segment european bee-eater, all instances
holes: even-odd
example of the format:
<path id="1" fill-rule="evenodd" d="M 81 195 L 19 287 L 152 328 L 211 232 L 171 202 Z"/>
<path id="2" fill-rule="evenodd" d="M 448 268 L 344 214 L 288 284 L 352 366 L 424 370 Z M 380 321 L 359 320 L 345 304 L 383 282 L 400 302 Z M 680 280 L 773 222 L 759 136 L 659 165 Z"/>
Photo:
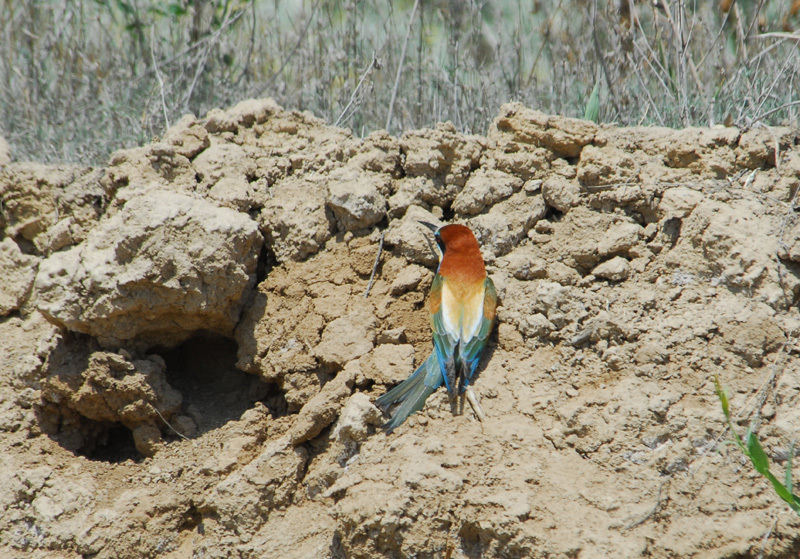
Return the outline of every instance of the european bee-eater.
<path id="1" fill-rule="evenodd" d="M 456 224 L 437 227 L 429 223 L 419 222 L 433 230 L 439 250 L 439 265 L 433 281 L 428 302 L 433 333 L 434 350 L 422 365 L 406 380 L 379 398 L 376 404 L 385 411 L 394 403 L 401 403 L 385 426 L 389 432 L 404 422 L 407 417 L 422 408 L 427 398 L 444 383 L 452 400 L 466 391 L 480 419 L 482 413 L 469 385 L 477 368 L 482 351 L 485 347 L 494 322 L 497 300 L 494 284 L 487 274 L 477 240 L 469 228 Z"/>

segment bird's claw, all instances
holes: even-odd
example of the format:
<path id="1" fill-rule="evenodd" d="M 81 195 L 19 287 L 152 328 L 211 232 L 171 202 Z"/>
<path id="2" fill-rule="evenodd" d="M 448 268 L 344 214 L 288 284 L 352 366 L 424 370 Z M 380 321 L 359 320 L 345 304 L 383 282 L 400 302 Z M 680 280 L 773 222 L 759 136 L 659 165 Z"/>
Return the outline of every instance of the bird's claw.
<path id="1" fill-rule="evenodd" d="M 473 390 L 471 386 L 467 386 L 465 393 L 466 397 L 470 404 L 479 421 L 483 422 L 487 416 L 481 406 L 477 396 Z"/>

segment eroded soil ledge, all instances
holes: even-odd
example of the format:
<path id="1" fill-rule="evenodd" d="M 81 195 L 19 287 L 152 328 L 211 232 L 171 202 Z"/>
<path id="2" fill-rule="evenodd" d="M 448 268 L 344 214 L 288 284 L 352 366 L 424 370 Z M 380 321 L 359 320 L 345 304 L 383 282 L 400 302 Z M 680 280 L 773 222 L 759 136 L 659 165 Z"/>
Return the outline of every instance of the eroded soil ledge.
<path id="1" fill-rule="evenodd" d="M 551 557 L 795 557 L 800 549 L 800 522 L 728 441 L 712 382 L 716 374 L 728 388 L 742 433 L 754 417 L 777 474 L 786 462 L 790 441 L 800 435 L 800 369 L 797 358 L 800 329 L 800 226 L 794 206 L 800 179 L 800 136 L 794 129 L 700 129 L 620 128 L 543 114 L 514 103 L 504 106 L 487 137 L 460 135 L 448 124 L 395 137 L 377 132 L 362 140 L 303 113 L 285 111 L 269 100 L 251 100 L 197 119 L 188 115 L 153 144 L 116 153 L 104 169 L 11 163 L 0 170 L 0 553 L 9 557 L 282 557 Z M 388 438 L 371 400 L 407 376 L 431 349 L 425 301 L 436 260 L 419 220 L 466 222 L 476 233 L 501 298 L 500 321 L 476 385 L 489 419 L 481 424 L 469 414 L 453 416 L 443 391 Z M 383 248 L 369 294 L 365 296 L 381 241 Z"/>

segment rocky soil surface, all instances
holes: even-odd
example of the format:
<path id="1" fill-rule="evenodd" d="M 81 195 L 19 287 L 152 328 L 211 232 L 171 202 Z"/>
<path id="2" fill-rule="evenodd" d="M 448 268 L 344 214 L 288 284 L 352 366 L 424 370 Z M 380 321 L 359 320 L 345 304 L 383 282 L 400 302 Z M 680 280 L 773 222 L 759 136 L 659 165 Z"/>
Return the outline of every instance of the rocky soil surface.
<path id="1" fill-rule="evenodd" d="M 199 119 L 188 115 L 153 144 L 115 153 L 104 169 L 2 162 L 0 189 L 0 556 L 46 558 L 242 558 L 717 557 L 796 557 L 800 549 L 800 521 L 732 445 L 712 384 L 716 374 L 728 389 L 741 434 L 753 421 L 778 475 L 800 428 L 800 313 L 800 228 L 795 199 L 800 180 L 800 134 L 794 130 L 620 128 L 543 114 L 516 104 L 505 105 L 486 137 L 458 134 L 450 123 L 393 137 L 379 131 L 362 140 L 304 113 L 285 111 L 269 100 L 251 100 Z M 389 437 L 373 400 L 408 375 L 432 348 L 425 301 L 436 263 L 429 232 L 415 221 L 466 223 L 475 231 L 500 297 L 499 322 L 475 385 L 488 417 L 482 424 L 468 412 L 454 416 L 443 390 Z"/>

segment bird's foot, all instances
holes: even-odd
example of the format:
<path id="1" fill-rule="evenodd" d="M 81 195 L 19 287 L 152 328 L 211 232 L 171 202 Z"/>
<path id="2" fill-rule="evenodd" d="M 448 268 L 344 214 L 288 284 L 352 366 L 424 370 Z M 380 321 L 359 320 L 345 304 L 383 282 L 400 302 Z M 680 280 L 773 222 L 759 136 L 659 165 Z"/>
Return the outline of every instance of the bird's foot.
<path id="1" fill-rule="evenodd" d="M 471 386 L 467 386 L 465 393 L 464 393 L 479 421 L 484 422 L 486 415 L 481 406 L 478 398 Z M 462 399 L 462 410 L 463 408 L 463 397 Z"/>
<path id="2" fill-rule="evenodd" d="M 452 397 L 449 400 L 451 409 L 451 413 L 455 416 L 462 415 L 463 411 L 463 404 L 464 400 L 462 394 L 462 398 Z"/>

